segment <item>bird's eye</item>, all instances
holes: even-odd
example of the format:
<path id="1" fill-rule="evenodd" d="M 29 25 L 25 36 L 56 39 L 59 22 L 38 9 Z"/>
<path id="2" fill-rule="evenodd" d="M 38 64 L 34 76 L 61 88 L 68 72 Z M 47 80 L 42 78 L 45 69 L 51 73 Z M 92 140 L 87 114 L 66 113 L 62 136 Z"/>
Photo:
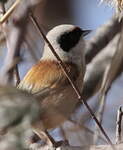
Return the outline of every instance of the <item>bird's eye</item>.
<path id="1" fill-rule="evenodd" d="M 60 46 L 64 51 L 69 52 L 69 50 L 75 46 L 79 41 L 82 34 L 82 30 L 79 28 L 75 28 L 75 29 L 69 32 L 65 32 L 63 35 L 62 34 L 58 40 L 58 42 L 60 45 Z"/>

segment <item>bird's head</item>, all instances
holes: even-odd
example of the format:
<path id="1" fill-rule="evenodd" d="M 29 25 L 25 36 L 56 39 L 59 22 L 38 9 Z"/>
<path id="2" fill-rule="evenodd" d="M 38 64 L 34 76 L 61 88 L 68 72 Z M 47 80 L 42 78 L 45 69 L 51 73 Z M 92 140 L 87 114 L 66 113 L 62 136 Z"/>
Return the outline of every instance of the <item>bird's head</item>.
<path id="1" fill-rule="evenodd" d="M 84 54 L 84 48 L 85 44 L 84 43 L 83 36 L 84 36 L 90 32 L 90 30 L 83 30 L 80 28 L 73 25 L 63 24 L 65 25 L 59 25 L 55 27 L 51 30 L 48 32 L 47 37 L 50 42 L 55 50 L 56 52 L 62 60 L 62 61 L 71 62 L 77 62 L 78 58 L 82 58 Z M 46 42 L 45 44 L 44 51 L 42 59 L 54 60 L 58 61 L 52 53 L 50 49 L 47 44 Z"/>

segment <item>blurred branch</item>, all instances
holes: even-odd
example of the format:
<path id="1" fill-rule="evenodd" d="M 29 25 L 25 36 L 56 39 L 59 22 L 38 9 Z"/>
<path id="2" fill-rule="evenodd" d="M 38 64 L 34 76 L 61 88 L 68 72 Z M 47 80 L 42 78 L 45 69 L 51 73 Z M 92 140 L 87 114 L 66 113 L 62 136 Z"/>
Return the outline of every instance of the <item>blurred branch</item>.
<path id="1" fill-rule="evenodd" d="M 23 16 L 24 17 L 20 16 L 19 17 L 18 19 L 14 18 L 16 20 L 12 20 L 11 25 L 9 24 L 5 24 L 4 28 L 2 29 L 4 29 L 4 33 L 6 38 L 7 47 L 8 51 L 6 56 L 4 64 L 1 70 L 1 84 L 7 84 L 13 77 L 13 73 L 14 69 L 17 64 L 19 60 L 20 55 L 19 52 L 20 54 L 19 50 L 20 52 L 20 47 L 23 41 L 23 30 L 25 30 L 26 22 L 27 22 L 26 19 L 27 16 L 26 15 L 27 11 L 25 7 L 25 12 L 23 14 L 21 13 Z"/>
<path id="2" fill-rule="evenodd" d="M 19 0 L 15 1 L 15 2 L 12 6 L 7 12 L 6 14 L 5 8 L 3 2 L 1 5 L 2 8 L 0 9 L 3 10 L 2 17 L 1 16 L 2 20 L 1 18 L 0 23 L 3 23 L 1 24 L 5 23 L 4 24 L 3 27 L 4 25 L 3 30 L 5 27 L 5 25 L 7 29 L 7 20 L 9 16 L 14 10 L 17 6 L 19 4 L 20 0 L 18 1 Z M 20 81 L 20 80 L 17 64 L 14 70 L 16 82 L 16 86 Z M 8 45 L 7 43 L 7 48 L 9 48 Z M 6 35 L 5 31 L 4 29 L 4 32 Z M 5 22 L 6 20 L 6 24 Z"/>
<path id="3" fill-rule="evenodd" d="M 102 98 L 103 94 L 104 94 L 106 93 L 115 77 L 116 76 L 119 69 L 123 61 L 123 51 L 122 53 L 123 47 L 123 41 L 122 43 L 123 39 L 123 23 L 122 26 L 122 30 L 121 30 L 119 39 L 117 43 L 116 50 L 110 64 L 109 65 L 108 70 L 106 76 L 104 76 L 104 80 L 103 80 L 104 82 L 101 87 L 100 95 Z"/>
<path id="4" fill-rule="evenodd" d="M 85 77 L 84 80 L 83 95 L 82 93 L 84 100 L 85 98 L 85 100 L 89 98 L 99 91 L 99 90 L 101 86 L 101 81 L 104 73 L 107 66 L 111 61 L 113 57 L 114 53 L 116 50 L 117 45 L 119 37 L 119 34 L 117 34 L 112 40 L 100 53 L 95 56 L 91 62 L 91 64 L 90 62 L 87 66 Z M 117 72 L 112 79 L 111 83 L 112 82 L 122 73 L 123 69 L 122 70 L 123 61 L 121 58 L 121 64 L 118 68 Z M 117 64 L 116 62 L 115 65 Z M 118 61 L 119 63 L 119 60 Z"/>
<path id="5" fill-rule="evenodd" d="M 22 0 L 16 0 L 15 2 L 9 9 L 6 13 L 4 13 L 3 17 L 0 18 L 0 24 L 2 24 L 6 21 L 7 21 L 9 17 L 13 12 L 16 8 L 20 2 Z"/>
<path id="6" fill-rule="evenodd" d="M 119 35 L 118 33 L 120 32 L 122 26 L 120 25 L 122 24 L 118 19 L 118 17 L 113 17 L 109 22 L 103 25 L 98 29 L 97 30 L 95 35 L 91 39 L 86 42 L 86 63 L 88 64 L 87 67 L 84 81 L 83 94 L 82 94 L 84 99 L 88 99 L 96 93 L 100 88 L 101 84 L 101 80 L 107 66 L 111 60 L 113 56 L 115 49 L 116 46 L 118 41 Z M 123 70 L 121 65 L 119 68 L 119 70 L 115 76 L 113 80 L 114 80 L 120 75 Z M 123 65 L 123 60 L 122 63 Z"/>
<path id="7" fill-rule="evenodd" d="M 87 146 L 81 146 L 83 147 L 75 146 L 62 146 L 55 149 L 57 150 L 111 150 L 111 147 L 108 145 L 102 145 L 98 146 L 91 145 Z M 41 148 L 37 148 L 36 150 L 54 150 L 54 147 L 46 146 L 42 146 Z M 123 144 L 119 144 L 121 145 L 113 145 L 116 146 L 116 149 L 121 150 L 122 150 L 123 146 Z"/>
<path id="8" fill-rule="evenodd" d="M 18 0 L 16 2 L 17 5 L 19 1 L 20 2 L 18 8 L 14 13 L 9 23 L 4 28 L 4 33 L 6 38 L 7 46 L 8 51 L 5 59 L 4 64 L 1 70 L 0 76 L 1 84 L 6 84 L 13 79 L 13 74 L 15 67 L 16 69 L 16 77 L 18 83 L 19 81 L 19 75 L 17 67 L 17 63 L 21 60 L 20 55 L 20 49 L 24 39 L 26 29 L 28 22 L 27 20 L 29 11 L 32 7 L 36 6 L 36 4 L 40 2 L 39 0 L 33 1 L 35 0 L 20 0 L 22 1 Z M 16 5 L 12 5 L 11 10 L 15 9 L 18 6 Z M 9 11 L 7 16 L 10 16 L 12 12 L 13 11 Z"/>
<path id="9" fill-rule="evenodd" d="M 120 23 L 117 17 L 113 17 L 112 19 L 107 22 L 107 23 L 103 25 L 99 28 L 97 30 L 94 36 L 88 41 L 87 40 L 86 47 L 86 62 L 87 64 L 90 63 L 93 58 L 105 47 L 106 47 L 109 42 L 113 39 L 116 34 L 120 32 L 121 26 L 121 21 Z"/>
<path id="10" fill-rule="evenodd" d="M 31 131 L 29 129 L 32 127 L 30 126 L 38 121 L 39 121 L 40 111 L 40 106 L 38 102 L 32 95 L 12 87 L 7 87 L 9 86 L 4 87 L 0 86 L 0 120 L 3 120 L 1 121 L 0 122 L 0 134 L 9 130 L 9 132 L 0 138 L 0 150 L 25 150 L 25 136 L 29 136 Z"/>
<path id="11" fill-rule="evenodd" d="M 120 144 L 122 141 L 121 133 L 122 129 L 121 130 L 121 125 L 123 114 L 123 107 L 121 106 L 120 106 L 117 112 L 117 116 L 116 127 L 116 144 Z"/>
<path id="12" fill-rule="evenodd" d="M 111 43 L 96 56 L 94 58 L 91 63 L 88 64 L 86 68 L 87 68 L 86 71 L 84 81 L 83 93 L 82 94 L 84 99 L 88 99 L 96 93 L 98 88 L 96 87 L 100 87 L 100 82 L 104 73 L 106 66 L 108 65 L 112 58 L 115 51 L 115 48 L 114 48 L 117 42 L 117 38 L 119 37 L 116 37 Z M 110 50 L 111 49 L 113 50 Z"/>
<path id="13" fill-rule="evenodd" d="M 17 87 L 20 82 L 20 77 L 18 67 L 17 63 L 14 69 L 14 73 L 16 86 Z"/>
<path id="14" fill-rule="evenodd" d="M 101 124 L 102 124 L 102 120 L 105 106 L 106 102 L 106 96 L 108 91 L 104 92 L 103 89 L 104 85 L 105 87 L 105 82 L 109 69 L 109 65 L 108 65 L 105 70 L 105 71 L 102 81 L 101 87 L 99 91 L 98 99 L 99 103 L 97 110 L 96 115 Z M 100 136 L 101 136 L 100 133 L 100 131 L 99 131 L 97 126 L 96 125 L 95 123 L 95 128 L 94 141 L 94 145 L 96 145 Z"/>
<path id="15" fill-rule="evenodd" d="M 88 64 L 86 68 L 87 68 L 86 71 L 84 81 L 83 91 L 82 96 L 83 94 L 83 99 L 87 100 L 96 94 L 98 95 L 99 90 L 101 87 L 102 80 L 106 67 L 108 66 L 112 59 L 116 50 L 117 44 L 119 39 L 119 35 L 120 34 L 116 35 L 106 47 L 98 54 L 97 54 L 91 62 L 91 63 Z M 123 70 L 122 65 L 123 67 L 123 61 L 122 59 L 121 64 L 118 69 L 117 72 L 111 82 L 110 85 L 111 87 L 111 85 L 114 81 L 116 79 L 120 76 Z M 100 104 L 96 104 L 100 101 L 96 102 L 95 110 L 99 108 L 97 106 Z M 81 108 L 80 107 L 80 103 L 79 103 L 76 108 L 77 109 Z M 88 117 L 86 118 L 90 118 L 91 117 L 87 114 Z M 83 114 L 81 117 L 83 118 Z M 81 119 L 79 120 L 84 120 L 82 119 Z"/>
<path id="16" fill-rule="evenodd" d="M 101 0 L 101 2 L 105 2 L 109 4 L 110 4 L 111 8 L 112 6 L 115 7 L 117 13 L 122 13 L 123 9 L 123 0 Z"/>
<path id="17" fill-rule="evenodd" d="M 98 146 L 91 145 L 87 146 L 79 147 L 70 146 L 72 147 L 65 146 L 55 149 L 57 150 L 111 150 L 110 146 L 108 145 L 102 145 Z M 116 149 L 121 150 L 122 150 L 123 146 L 123 144 L 119 145 L 116 146 L 115 144 L 116 147 Z M 51 148 L 50 150 L 52 150 Z"/>
<path id="18" fill-rule="evenodd" d="M 10 5 L 10 7 L 7 11 L 0 19 L 0 24 L 2 24 L 6 21 L 7 21 L 10 16 L 11 16 L 13 12 L 17 7 L 20 3 L 24 3 L 22 4 L 30 6 L 29 5 L 32 7 L 38 4 L 43 1 L 46 1 L 44 0 L 25 0 L 27 1 L 23 0 L 15 0 L 15 1 L 12 5 L 11 7 Z M 4 3 L 4 1 L 4 0 L 3 1 L 3 2 L 0 3 Z"/>
<path id="19" fill-rule="evenodd" d="M 116 75 L 118 71 L 118 67 L 119 69 L 123 61 L 123 51 L 122 53 L 123 47 L 123 34 L 122 36 L 123 32 L 123 28 L 120 33 L 120 36 L 118 40 L 117 44 L 115 48 L 116 48 L 116 50 L 110 64 L 108 65 L 107 65 L 104 76 L 102 82 L 101 87 L 99 91 L 99 100 L 100 104 L 97 112 L 97 117 L 101 124 L 102 120 L 103 114 L 106 98 L 107 93 Z M 100 130 L 99 132 L 98 128 L 96 128 L 97 133 L 96 131 L 95 134 L 95 143 L 98 139 L 98 135 L 100 134 Z"/>
<path id="20" fill-rule="evenodd" d="M 94 131 L 93 131 L 89 128 L 84 125 L 77 122 L 71 119 L 68 120 L 75 125 L 78 129 L 82 129 L 86 131 L 87 132 L 88 132 L 93 135 L 94 135 Z M 105 142 L 107 141 L 101 136 L 99 136 L 99 140 L 100 139 Z M 74 129 L 67 129 L 71 131 L 74 130 L 76 129 Z M 75 128 L 75 127 L 74 126 L 74 128 Z"/>

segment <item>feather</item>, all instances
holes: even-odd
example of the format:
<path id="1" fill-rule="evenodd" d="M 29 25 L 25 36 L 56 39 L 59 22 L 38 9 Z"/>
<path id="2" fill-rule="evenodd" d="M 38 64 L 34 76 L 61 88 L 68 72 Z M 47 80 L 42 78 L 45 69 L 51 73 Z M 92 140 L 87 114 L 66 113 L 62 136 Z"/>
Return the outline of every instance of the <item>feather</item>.
<path id="1" fill-rule="evenodd" d="M 46 61 L 40 61 L 30 69 L 24 78 L 17 87 L 23 90 L 25 90 L 33 94 L 36 93 L 40 92 L 44 93 L 50 91 L 48 90 L 56 88 L 61 87 L 66 84 L 69 84 L 68 80 L 58 63 L 59 62 L 53 61 L 48 61 L 44 60 Z M 75 81 L 79 74 L 78 67 L 71 63 L 65 63 L 67 69 L 72 79 Z"/>

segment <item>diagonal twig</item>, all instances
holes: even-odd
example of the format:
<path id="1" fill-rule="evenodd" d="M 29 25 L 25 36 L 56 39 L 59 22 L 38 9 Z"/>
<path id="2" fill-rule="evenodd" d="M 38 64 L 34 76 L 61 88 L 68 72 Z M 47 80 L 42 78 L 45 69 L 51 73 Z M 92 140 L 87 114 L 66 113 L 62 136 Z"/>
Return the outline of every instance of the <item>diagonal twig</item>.
<path id="1" fill-rule="evenodd" d="M 20 76 L 19 71 L 17 63 L 14 69 L 14 73 L 16 86 L 20 83 Z"/>
<path id="2" fill-rule="evenodd" d="M 79 129 L 83 129 L 87 132 L 93 135 L 94 135 L 94 131 L 93 131 L 89 128 L 87 126 L 83 125 L 78 122 L 75 121 L 71 119 L 67 120 L 69 121 L 79 128 Z M 100 137 L 98 138 L 104 142 L 106 142 L 106 141 L 102 136 L 98 136 Z"/>
<path id="3" fill-rule="evenodd" d="M 69 75 L 68 71 L 67 71 L 65 66 L 61 59 L 60 58 L 57 54 L 55 50 L 49 41 L 46 37 L 44 33 L 42 31 L 38 23 L 32 13 L 30 14 L 30 18 L 33 23 L 37 29 L 41 36 L 43 36 L 43 37 L 45 41 L 48 45 L 55 57 L 57 58 L 58 62 L 62 69 L 69 81 L 74 90 L 78 97 L 78 100 L 85 105 L 92 117 L 95 121 L 103 134 L 107 140 L 110 145 L 111 145 L 112 149 L 115 149 L 110 139 L 104 130 L 102 126 L 99 122 L 95 115 L 90 107 L 87 102 L 82 99 L 82 96 L 79 90 L 74 83 Z"/>
<path id="4" fill-rule="evenodd" d="M 18 5 L 19 4 L 21 0 L 16 0 L 14 3 L 9 9 L 0 19 L 0 24 L 3 24 L 9 17 Z"/>
<path id="5" fill-rule="evenodd" d="M 121 124 L 123 116 L 123 107 L 121 106 L 120 106 L 117 112 L 117 116 L 116 127 L 116 144 L 120 144 L 122 142 L 121 139 L 122 141 L 121 132 Z"/>
<path id="6" fill-rule="evenodd" d="M 99 93 L 98 100 L 99 98 L 98 102 L 99 100 L 99 105 L 96 115 L 100 123 L 101 124 L 102 124 L 102 120 L 105 106 L 106 100 L 106 96 L 108 91 L 104 91 L 103 88 L 105 86 L 105 82 L 109 69 L 109 64 L 106 68 L 106 70 L 105 70 L 102 82 L 101 87 L 99 91 Z M 94 144 L 96 145 L 98 140 L 101 135 L 100 136 L 100 131 L 97 126 L 98 125 L 95 125 L 95 129 L 94 140 Z"/>

